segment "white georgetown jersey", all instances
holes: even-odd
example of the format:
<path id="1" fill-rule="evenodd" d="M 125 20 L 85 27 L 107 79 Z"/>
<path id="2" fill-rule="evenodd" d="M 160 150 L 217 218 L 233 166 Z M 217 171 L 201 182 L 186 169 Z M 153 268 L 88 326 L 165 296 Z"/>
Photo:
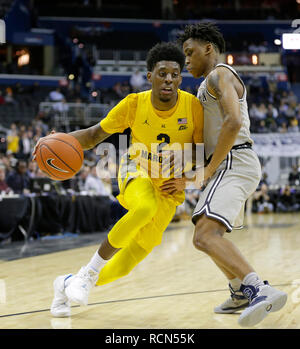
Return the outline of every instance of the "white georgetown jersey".
<path id="1" fill-rule="evenodd" d="M 197 96 L 202 104 L 204 109 L 204 133 L 205 155 L 207 160 L 213 153 L 215 149 L 223 122 L 223 117 L 219 108 L 217 100 L 214 96 L 208 92 L 206 84 L 206 79 L 204 79 L 200 86 L 198 90 Z M 246 88 L 243 82 L 235 70 L 231 66 L 222 63 L 215 66 L 217 67 L 223 66 L 229 69 L 238 79 L 242 83 L 244 91 L 242 98 L 239 99 L 240 109 L 240 113 L 242 117 L 242 125 L 240 130 L 235 141 L 234 145 L 243 144 L 247 142 L 253 144 L 253 141 L 250 137 L 250 121 L 248 112 L 248 108 L 246 98 Z"/>

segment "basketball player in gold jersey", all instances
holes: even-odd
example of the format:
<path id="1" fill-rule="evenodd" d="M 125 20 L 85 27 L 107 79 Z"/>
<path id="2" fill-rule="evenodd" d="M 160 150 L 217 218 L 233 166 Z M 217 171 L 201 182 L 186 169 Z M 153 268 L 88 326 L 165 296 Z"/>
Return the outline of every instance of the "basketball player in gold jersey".
<path id="1" fill-rule="evenodd" d="M 277 311 L 283 307 L 287 299 L 287 294 L 270 286 L 267 282 L 262 280 L 232 242 L 225 238 L 225 232 L 229 232 L 233 229 L 242 227 L 245 203 L 249 196 L 255 191 L 261 176 L 261 170 L 258 158 L 252 148 L 253 143 L 249 129 L 250 123 L 247 106 L 245 85 L 235 70 L 226 64 L 219 63 L 220 55 L 225 49 L 225 43 L 222 34 L 212 23 L 200 23 L 187 26 L 180 38 L 186 58 L 187 70 L 196 78 L 205 77 L 200 85 L 197 96 L 201 101 L 204 111 L 204 146 L 206 159 L 208 163 L 204 171 L 204 179 L 207 185 L 201 194 L 192 217 L 195 227 L 193 243 L 195 247 L 209 255 L 228 279 L 231 297 L 214 310 L 218 313 L 233 313 L 246 307 L 240 316 L 239 321 L 240 326 L 252 326 L 258 323 L 271 312 Z M 162 186 L 162 190 L 181 189 L 176 183 L 176 179 L 171 179 Z"/>
<path id="2" fill-rule="evenodd" d="M 162 169 L 162 152 L 167 145 L 172 146 L 175 142 L 183 147 L 185 143 L 202 143 L 203 121 L 203 112 L 201 104 L 195 96 L 179 89 L 182 80 L 181 73 L 184 66 L 185 57 L 181 49 L 172 43 L 161 43 L 153 47 L 149 52 L 147 58 L 147 78 L 152 86 L 151 90 L 130 94 L 114 107 L 100 123 L 87 129 L 75 131 L 71 133 L 80 143 L 84 150 L 93 148 L 112 134 L 117 132 L 122 133 L 125 129 L 130 128 L 132 145 L 143 146 L 141 150 L 135 154 L 129 152 L 122 157 L 118 178 L 120 191 L 119 201 L 128 211 L 114 226 L 86 266 L 82 267 L 77 274 L 58 276 L 54 282 L 54 297 L 51 308 L 52 315 L 56 317 L 70 316 L 70 301 L 86 305 L 91 288 L 96 284 L 101 285 L 111 282 L 127 274 L 150 253 L 153 248 L 161 242 L 163 233 L 175 214 L 176 206 L 182 203 L 184 199 L 184 190 L 175 191 L 170 194 L 162 191 L 160 187 L 166 179 L 161 175 L 161 171 L 154 171 L 155 176 L 151 176 L 151 169 L 158 165 L 158 170 Z"/>

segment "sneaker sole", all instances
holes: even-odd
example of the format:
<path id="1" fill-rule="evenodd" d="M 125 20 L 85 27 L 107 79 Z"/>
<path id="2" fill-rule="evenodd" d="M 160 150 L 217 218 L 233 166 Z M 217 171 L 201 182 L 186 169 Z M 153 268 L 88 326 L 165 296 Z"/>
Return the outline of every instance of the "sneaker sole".
<path id="1" fill-rule="evenodd" d="M 53 317 L 60 318 L 69 317 L 71 316 L 71 312 L 70 311 L 60 312 L 55 312 L 54 310 L 50 310 L 51 313 Z"/>
<path id="2" fill-rule="evenodd" d="M 239 324 L 244 327 L 254 326 L 264 319 L 270 312 L 275 312 L 280 310 L 286 304 L 287 298 L 287 294 L 283 292 L 279 292 L 278 294 L 271 298 L 271 300 L 261 302 L 252 308 L 251 311 L 243 316 L 241 315 L 238 321 Z"/>
<path id="3" fill-rule="evenodd" d="M 270 309 L 271 303 L 267 301 L 263 301 L 251 307 L 247 313 L 247 311 L 248 307 L 245 311 L 245 314 L 242 313 L 238 321 L 239 325 L 243 327 L 250 327 L 255 325 L 262 321 L 268 314 L 271 309 L 271 307 Z"/>
<path id="4" fill-rule="evenodd" d="M 286 304 L 288 295 L 286 293 L 282 292 L 280 292 L 277 296 L 272 298 L 270 303 L 272 304 L 272 309 L 271 307 L 270 312 L 275 312 L 280 310 Z"/>

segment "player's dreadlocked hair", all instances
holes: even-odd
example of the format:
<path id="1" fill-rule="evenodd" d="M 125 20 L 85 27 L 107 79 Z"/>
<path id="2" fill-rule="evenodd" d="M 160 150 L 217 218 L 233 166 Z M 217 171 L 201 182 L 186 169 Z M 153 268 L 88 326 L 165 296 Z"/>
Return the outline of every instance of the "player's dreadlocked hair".
<path id="1" fill-rule="evenodd" d="M 226 52 L 225 51 L 225 42 L 223 36 L 219 30 L 213 23 L 209 22 L 205 23 L 201 23 L 189 25 L 185 27 L 183 34 L 179 36 L 178 40 L 181 45 L 187 40 L 190 38 L 199 40 L 209 42 L 215 45 L 218 49 L 220 53 Z"/>
<path id="2" fill-rule="evenodd" d="M 183 68 L 185 63 L 185 57 L 180 47 L 174 43 L 170 42 L 163 42 L 157 44 L 153 47 L 152 47 L 148 53 L 146 61 L 147 65 L 147 70 L 151 72 L 152 72 L 154 68 L 158 61 L 159 62 L 164 60 L 167 61 L 173 61 L 177 62 L 180 66 L 180 70 L 181 72 Z"/>

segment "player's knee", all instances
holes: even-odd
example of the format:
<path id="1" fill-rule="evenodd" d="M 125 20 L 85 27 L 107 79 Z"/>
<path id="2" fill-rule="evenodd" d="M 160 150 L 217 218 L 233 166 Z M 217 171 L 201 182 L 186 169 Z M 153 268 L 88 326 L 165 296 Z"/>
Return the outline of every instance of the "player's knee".
<path id="1" fill-rule="evenodd" d="M 139 217 L 139 218 L 144 220 L 147 221 L 151 220 L 152 218 L 155 214 L 157 210 L 157 203 L 155 199 L 151 200 L 146 200 L 140 203 L 135 209 L 135 217 Z"/>
<path id="2" fill-rule="evenodd" d="M 218 240 L 222 237 L 224 233 L 224 229 L 215 224 L 214 223 L 210 224 L 210 221 L 203 220 L 202 224 L 197 224 L 200 222 L 197 222 L 195 229 L 193 240 L 193 244 L 195 248 L 209 254 L 213 252 L 215 245 L 220 241 Z"/>
<path id="3" fill-rule="evenodd" d="M 124 263 L 122 264 L 118 267 L 118 277 L 123 277 L 129 274 L 133 268 L 132 266 Z"/>
<path id="4" fill-rule="evenodd" d="M 193 239 L 193 244 L 196 249 L 206 253 L 209 253 L 211 246 L 210 240 L 208 238 L 207 234 L 206 234 L 202 232 L 195 232 Z"/>

